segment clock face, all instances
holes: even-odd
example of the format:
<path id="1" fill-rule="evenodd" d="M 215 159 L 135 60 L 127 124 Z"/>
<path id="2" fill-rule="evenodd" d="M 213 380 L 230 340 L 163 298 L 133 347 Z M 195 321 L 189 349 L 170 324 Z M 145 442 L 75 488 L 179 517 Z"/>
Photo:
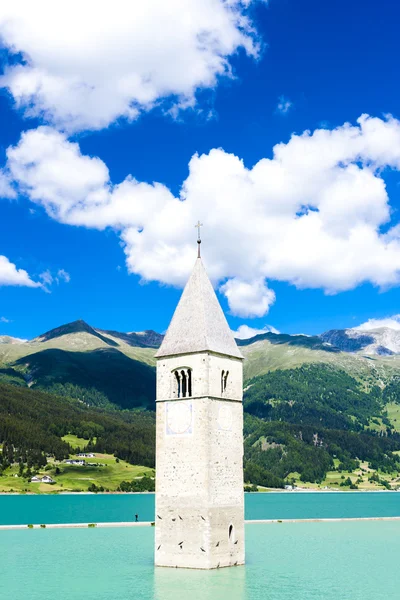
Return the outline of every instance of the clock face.
<path id="1" fill-rule="evenodd" d="M 224 404 L 219 407 L 217 420 L 219 429 L 224 430 L 230 431 L 232 428 L 232 424 L 233 418 L 231 406 L 227 404 Z"/>
<path id="2" fill-rule="evenodd" d="M 175 402 L 166 402 L 166 431 L 167 435 L 173 435 L 192 434 L 192 401 L 175 401 Z"/>

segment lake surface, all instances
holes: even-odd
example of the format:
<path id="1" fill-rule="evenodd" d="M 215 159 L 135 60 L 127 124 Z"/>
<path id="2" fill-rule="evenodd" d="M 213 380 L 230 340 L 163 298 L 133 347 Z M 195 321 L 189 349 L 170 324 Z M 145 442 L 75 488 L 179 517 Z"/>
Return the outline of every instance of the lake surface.
<path id="1" fill-rule="evenodd" d="M 29 524 L 121 522 L 134 520 L 134 516 L 137 512 L 140 521 L 154 521 L 154 494 L 100 495 L 6 495 L 0 496 L 0 525 Z M 261 493 L 245 494 L 245 515 L 247 520 L 270 519 L 349 518 L 362 517 L 400 517 L 400 492 L 366 492 L 288 493 Z"/>
<path id="2" fill-rule="evenodd" d="M 178 600 L 187 598 L 191 600 L 311 600 L 398 600 L 400 592 L 400 571 L 397 564 L 400 554 L 400 523 L 392 521 L 338 522 L 318 523 L 246 524 L 246 566 L 212 571 L 153 568 L 153 528 L 70 529 L 58 530 L 47 529 L 0 531 L 0 596 L 2 600 Z"/>

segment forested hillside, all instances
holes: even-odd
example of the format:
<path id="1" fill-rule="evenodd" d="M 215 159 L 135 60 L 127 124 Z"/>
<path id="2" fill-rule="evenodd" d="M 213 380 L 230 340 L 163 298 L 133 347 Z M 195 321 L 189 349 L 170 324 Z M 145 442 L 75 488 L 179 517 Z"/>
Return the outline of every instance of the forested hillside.
<path id="1" fill-rule="evenodd" d="M 244 396 L 244 406 L 247 413 L 245 433 L 245 473 L 248 480 L 257 480 L 265 485 L 282 485 L 294 472 L 304 482 L 321 482 L 330 470 L 352 471 L 359 467 L 360 462 L 368 462 L 371 468 L 388 473 L 398 474 L 400 470 L 400 458 L 395 452 L 400 450 L 399 424 L 389 418 L 387 401 L 397 399 L 397 388 L 394 381 L 388 392 L 375 385 L 368 386 L 352 377 L 345 372 L 327 365 L 305 365 L 296 369 L 274 371 L 249 381 Z"/>
<path id="2" fill-rule="evenodd" d="M 34 388 L 48 391 L 60 395 L 79 399 L 89 405 L 106 408 L 114 406 L 123 409 L 130 409 L 139 407 L 155 409 L 155 369 L 147 364 L 132 359 L 115 348 L 100 348 L 96 350 L 84 352 L 76 352 L 54 349 L 49 349 L 27 356 L 15 362 L 14 369 L 20 368 L 22 372 L 28 374 L 28 381 Z"/>
<path id="3" fill-rule="evenodd" d="M 313 483 L 331 480 L 332 485 L 341 485 L 343 477 L 348 486 L 364 478 L 386 486 L 400 478 L 400 380 L 399 357 L 365 357 L 341 352 L 320 338 L 267 333 L 239 343 L 244 356 L 245 478 L 248 483 L 278 487 L 294 480 Z M 155 386 L 154 349 L 162 337 L 153 332 L 125 333 L 95 329 L 80 320 L 57 328 L 29 342 L 3 340 L 0 344 L 0 444 L 5 444 L 1 460 L 4 468 L 11 460 L 40 465 L 48 455 L 63 459 L 71 453 L 71 448 L 61 438 L 69 434 L 83 439 L 86 447 L 96 452 L 104 452 L 137 465 L 154 466 L 154 416 Z M 360 473 L 349 482 L 349 474 Z"/>
<path id="4" fill-rule="evenodd" d="M 37 337 L 31 341 L 15 340 L 11 341 L 7 338 L 0 338 L 0 381 L 11 383 L 35 389 L 48 391 L 57 395 L 80 400 L 88 405 L 105 408 L 133 409 L 138 407 L 154 409 L 155 393 L 155 378 L 154 359 L 155 349 L 159 344 L 162 336 L 152 331 L 124 333 L 99 330 L 80 320 L 60 326 Z"/>
<path id="5" fill-rule="evenodd" d="M 347 375 L 335 372 L 320 366 L 309 366 L 296 370 L 272 373 L 252 382 L 245 394 L 245 480 L 249 483 L 279 488 L 297 478 L 304 482 L 321 482 L 333 468 L 339 472 L 352 471 L 366 461 L 370 469 L 390 474 L 400 473 L 400 435 L 390 426 L 385 432 L 367 431 L 365 427 L 371 417 L 384 412 L 385 405 L 377 390 L 371 390 L 372 396 L 359 389 L 359 384 Z M 155 416 L 153 411 L 112 411 L 87 407 L 82 402 L 12 385 L 0 384 L 0 440 L 4 443 L 0 456 L 0 471 L 4 470 L 13 462 L 20 462 L 30 468 L 43 467 L 49 455 L 61 461 L 74 451 L 61 437 L 70 434 L 86 440 L 86 449 L 96 452 L 112 454 L 133 464 L 154 467 L 154 430 Z"/>
<path id="6" fill-rule="evenodd" d="M 80 320 L 60 326 L 29 341 L 0 337 L 0 379 L 35 389 L 43 389 L 62 396 L 77 398 L 90 405 L 103 407 L 134 408 L 139 407 L 154 408 L 155 384 L 155 349 L 161 342 L 162 336 L 152 331 L 126 333 L 97 329 Z M 365 389 L 389 386 L 395 380 L 390 393 L 396 393 L 396 382 L 400 372 L 400 356 L 365 356 L 343 352 L 336 347 L 317 336 L 294 335 L 267 333 L 245 340 L 237 340 L 244 356 L 244 376 L 245 382 L 274 371 L 282 371 L 308 365 L 329 365 L 363 382 Z"/>
<path id="7" fill-rule="evenodd" d="M 294 423 L 316 425 L 324 424 L 326 428 L 361 430 L 368 426 L 372 418 L 383 416 L 382 390 L 376 385 L 367 390 L 355 379 L 342 370 L 325 365 L 305 365 L 294 369 L 273 371 L 249 381 L 244 396 L 244 405 L 247 412 L 264 419 Z"/>
<path id="8" fill-rule="evenodd" d="M 360 467 L 360 462 L 370 463 L 368 469 L 398 476 L 400 469 L 400 457 L 396 453 L 400 447 L 400 435 L 396 434 L 387 437 L 365 432 L 359 433 L 325 428 L 321 425 L 315 426 L 292 424 L 274 421 L 266 422 L 255 417 L 247 416 L 245 420 L 245 480 L 267 486 L 280 487 L 298 477 L 304 482 L 323 482 L 328 472 L 335 469 L 339 472 L 352 472 Z"/>
<path id="9" fill-rule="evenodd" d="M 39 466 L 46 463 L 46 456 L 50 455 L 61 461 L 72 452 L 72 448 L 60 438 L 67 434 L 72 434 L 88 440 L 92 450 L 112 454 L 131 463 L 154 467 L 154 413 L 138 411 L 124 412 L 120 411 L 106 412 L 90 408 L 76 401 L 20 387 L 0 383 L 0 440 L 3 444 L 3 450 L 0 454 L 0 470 L 5 469 L 11 461 L 27 463 L 31 466 Z"/>

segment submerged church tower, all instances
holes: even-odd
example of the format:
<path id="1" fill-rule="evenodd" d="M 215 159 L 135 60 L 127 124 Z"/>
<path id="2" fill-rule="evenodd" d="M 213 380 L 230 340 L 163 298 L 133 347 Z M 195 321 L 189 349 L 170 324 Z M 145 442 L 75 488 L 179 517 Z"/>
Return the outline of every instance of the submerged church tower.
<path id="1" fill-rule="evenodd" d="M 162 344 L 157 353 L 156 447 L 156 477 L 155 562 L 157 566 L 209 569 L 243 564 L 245 554 L 244 531 L 243 456 L 242 358 L 199 255 Z"/>

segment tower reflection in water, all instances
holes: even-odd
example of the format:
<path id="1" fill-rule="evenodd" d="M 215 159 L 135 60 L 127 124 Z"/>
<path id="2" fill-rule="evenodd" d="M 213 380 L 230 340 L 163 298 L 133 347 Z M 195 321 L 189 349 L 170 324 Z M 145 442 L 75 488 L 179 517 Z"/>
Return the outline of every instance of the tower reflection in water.
<path id="1" fill-rule="evenodd" d="M 155 600 L 175 600 L 179 599 L 196 600 L 244 600 L 247 598 L 246 593 L 246 566 L 242 565 L 237 567 L 208 570 L 176 569 L 156 567 L 154 573 L 154 596 Z"/>

